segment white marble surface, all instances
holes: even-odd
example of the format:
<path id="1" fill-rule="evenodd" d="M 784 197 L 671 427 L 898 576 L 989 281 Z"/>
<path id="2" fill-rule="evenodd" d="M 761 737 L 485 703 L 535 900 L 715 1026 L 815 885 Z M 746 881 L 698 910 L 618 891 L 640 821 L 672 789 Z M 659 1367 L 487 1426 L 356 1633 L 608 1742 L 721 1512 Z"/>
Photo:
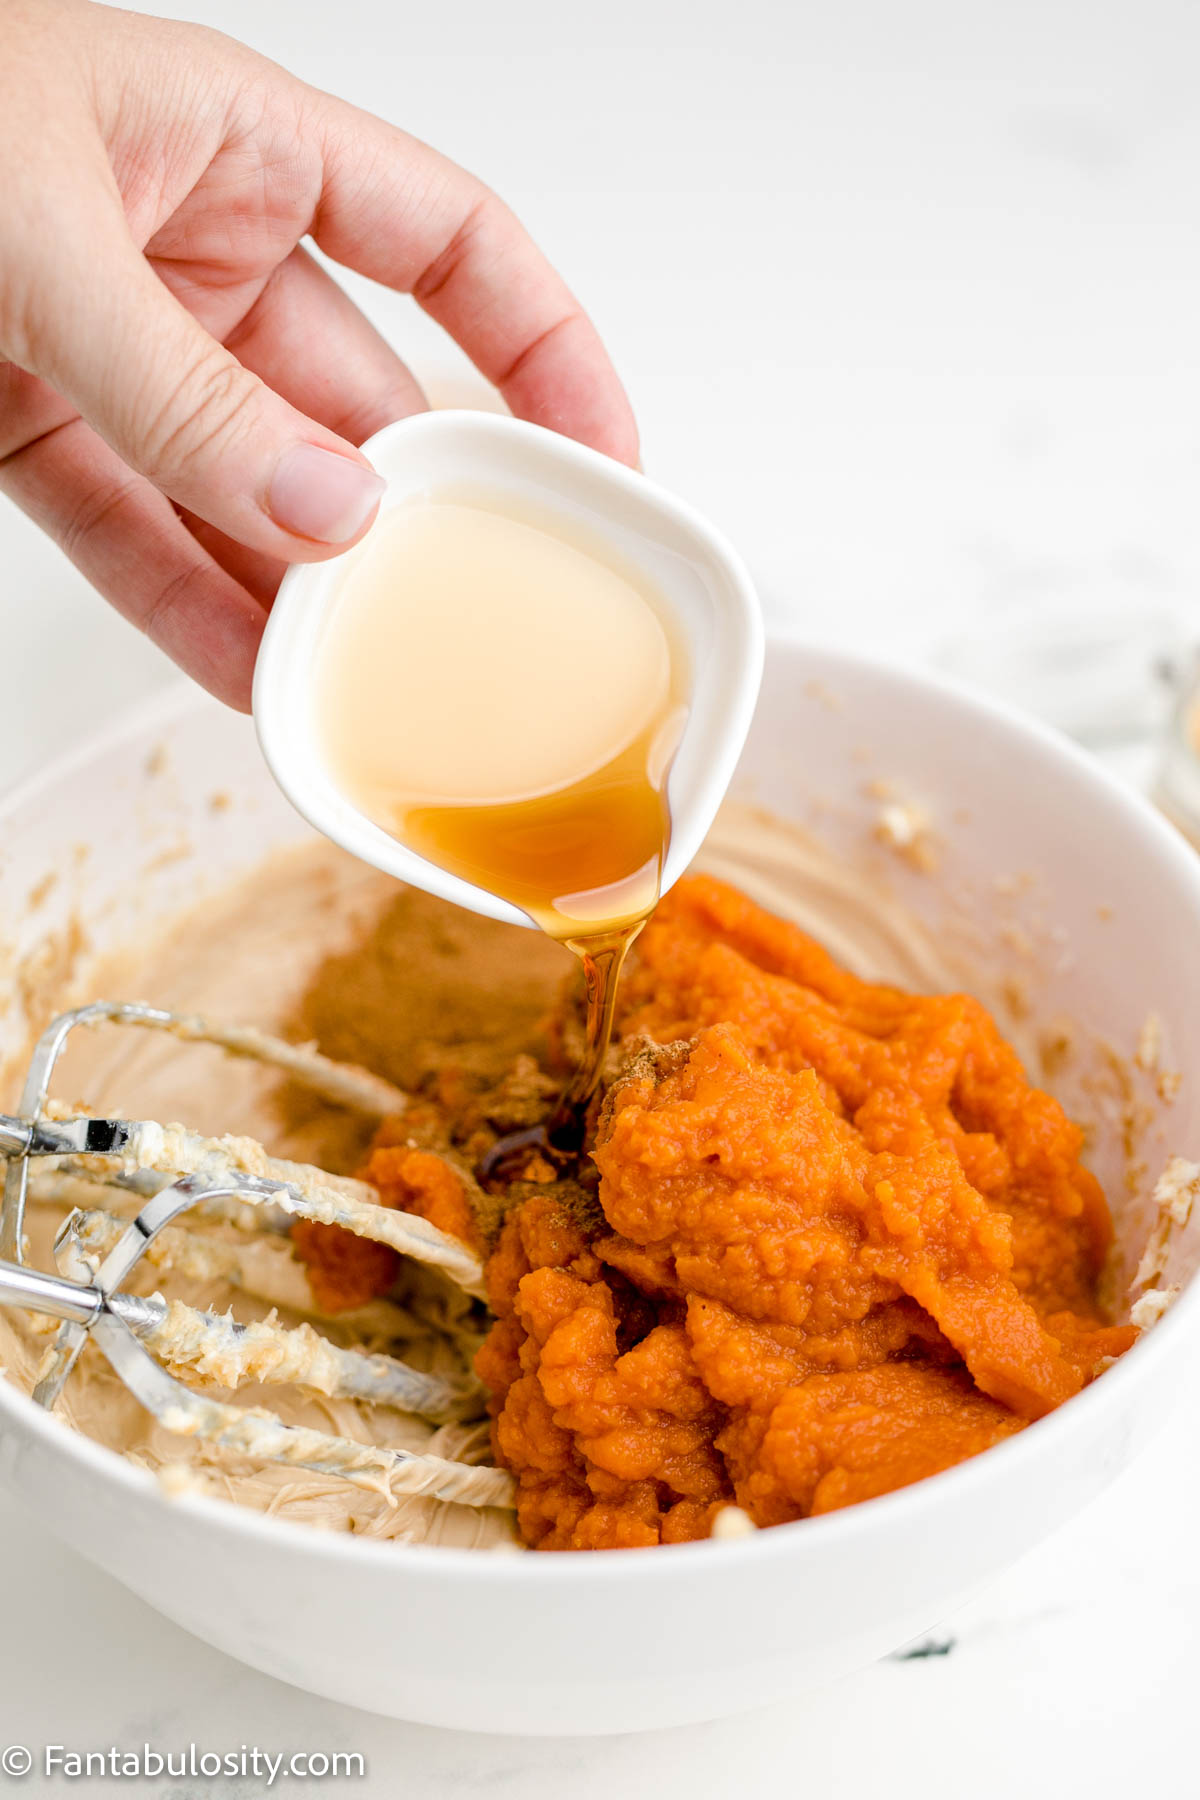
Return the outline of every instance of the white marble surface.
<path id="1" fill-rule="evenodd" d="M 1199 14 L 1186 0 L 1010 0 L 811 3 L 614 0 L 592 12 L 536 0 L 400 8 L 356 0 L 212 0 L 203 13 L 319 83 L 393 117 L 486 175 L 523 214 L 592 307 L 626 376 L 643 424 L 647 467 L 724 523 L 758 572 L 772 613 L 802 619 L 815 636 L 919 658 L 1042 608 L 1167 612 L 1188 637 L 1200 623 L 1195 491 L 1200 473 L 1200 241 Z M 471 1738 L 377 1721 L 285 1689 L 192 1642 L 1 1504 L 4 1634 L 0 1735 L 3 1742 L 353 1748 L 368 1758 L 366 1781 L 325 1783 L 325 1791 L 389 1796 L 722 1796 L 740 1792 L 992 1796 L 1192 1791 L 1192 1693 L 1200 1672 L 1200 1569 L 1193 1532 L 1200 1426 L 1185 1405 L 1171 1434 L 1107 1497 L 946 1627 L 951 1653 L 873 1668 L 825 1693 L 745 1719 L 638 1739 L 548 1742 Z M 11 780 L 165 679 L 161 659 L 110 616 L 28 524 L 0 502 L 0 578 L 8 675 L 0 722 L 0 780 Z M 454 390 L 465 370 L 405 301 L 371 291 L 363 300 L 439 395 Z M 236 1782 L 134 1786 L 189 1800 L 262 1791 Z M 84 1792 L 131 1792 L 131 1784 L 91 1781 Z"/>

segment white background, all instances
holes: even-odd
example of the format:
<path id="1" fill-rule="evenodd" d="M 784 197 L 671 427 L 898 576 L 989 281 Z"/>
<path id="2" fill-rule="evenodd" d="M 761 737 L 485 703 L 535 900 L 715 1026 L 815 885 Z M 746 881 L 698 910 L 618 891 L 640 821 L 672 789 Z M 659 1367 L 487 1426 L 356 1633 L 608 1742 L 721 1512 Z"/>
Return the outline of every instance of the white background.
<path id="1" fill-rule="evenodd" d="M 1129 621 L 1166 609 L 1190 634 L 1200 623 L 1196 490 L 1200 469 L 1200 101 L 1200 8 L 1158 0 L 890 0 L 611 0 L 595 10 L 567 0 L 337 0 L 222 0 L 197 11 L 314 81 L 394 119 L 484 175 L 516 207 L 591 308 L 626 379 L 642 424 L 646 467 L 724 525 L 758 573 L 769 612 L 801 619 L 814 636 L 922 659 L 1042 610 L 1110 612 Z M 637 1739 L 532 1743 L 439 1733 L 372 1719 L 283 1689 L 190 1641 L 1 1504 L 4 1639 L 0 1737 L 30 1742 L 362 1749 L 370 1778 L 319 1790 L 385 1796 L 519 1795 L 526 1800 L 791 1794 L 996 1797 L 1198 1792 L 1194 1693 L 1200 1676 L 1200 1562 L 1194 1545 L 1200 1423 L 1186 1402 L 1172 1434 L 1106 1498 L 939 1634 L 957 1639 L 949 1655 L 883 1664 L 830 1690 L 743 1720 Z M 0 714 L 0 780 L 13 778 L 167 678 L 162 659 L 114 618 L 26 522 L 0 501 L 5 687 Z M 350 283 L 437 396 L 461 391 L 466 367 L 405 300 Z M 234 1782 L 201 1790 L 238 1799 L 258 1790 Z"/>

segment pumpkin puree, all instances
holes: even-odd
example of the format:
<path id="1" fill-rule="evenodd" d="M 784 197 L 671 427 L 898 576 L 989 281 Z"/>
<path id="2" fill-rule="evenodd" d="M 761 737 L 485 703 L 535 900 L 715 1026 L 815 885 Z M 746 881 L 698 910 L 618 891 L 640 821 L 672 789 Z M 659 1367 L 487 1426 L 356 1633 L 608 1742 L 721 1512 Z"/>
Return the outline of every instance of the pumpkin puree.
<path id="1" fill-rule="evenodd" d="M 1137 1335 L 1103 1323 L 1094 1291 L 1111 1232 L 1104 1194 L 1079 1160 L 1083 1135 L 1051 1097 L 1033 1088 L 984 1007 L 966 995 L 920 997 L 853 978 L 803 933 L 711 878 L 681 881 L 645 929 L 622 999 L 621 1039 L 653 1042 L 609 1092 L 592 1154 L 601 1176 L 596 1217 L 548 1190 L 511 1210 L 487 1269 L 495 1323 L 476 1364 L 493 1393 L 495 1453 L 519 1478 L 518 1523 L 528 1544 L 552 1550 L 648 1545 L 706 1536 L 719 1507 L 735 1500 L 760 1527 L 821 1513 L 907 1485 L 997 1443 L 1073 1395 Z"/>
<path id="2" fill-rule="evenodd" d="M 830 1511 L 910 1484 L 992 1446 L 1067 1400 L 1136 1339 L 1135 1329 L 1105 1324 L 1095 1291 L 1111 1233 L 1104 1193 L 1080 1161 L 1082 1133 L 1053 1098 L 1033 1087 L 984 1006 L 964 994 L 922 996 L 852 977 L 806 934 L 711 877 L 681 880 L 644 929 L 621 993 L 617 1040 L 624 1068 L 610 1086 L 589 1147 L 600 1185 L 560 1178 L 539 1156 L 497 1201 L 487 1281 L 494 1322 L 475 1363 L 492 1396 L 494 1454 L 517 1475 L 519 1530 L 529 1546 L 563 1550 L 666 1544 L 709 1535 L 719 1509 L 734 1502 L 760 1527 Z M 379 1189 L 382 1204 L 406 1208 L 477 1244 L 490 1235 L 458 1173 L 496 1138 L 500 1116 L 528 1123 L 530 1103 L 545 1112 L 554 1083 L 528 1069 L 485 1094 L 443 1069 L 433 1094 L 383 1128 L 360 1174 Z M 329 1226 L 293 1228 L 321 1305 L 358 1306 L 396 1279 L 394 1253 Z"/>
<path id="3" fill-rule="evenodd" d="M 478 1249 L 478 1239 L 463 1181 L 441 1156 L 397 1139 L 412 1128 L 409 1113 L 384 1122 L 357 1177 L 377 1187 L 381 1205 L 414 1213 Z M 392 1287 L 400 1271 L 401 1256 L 392 1248 L 374 1240 L 357 1237 L 341 1228 L 308 1220 L 295 1220 L 290 1228 L 293 1246 L 306 1267 L 314 1299 L 323 1310 L 333 1314 L 363 1306 Z"/>

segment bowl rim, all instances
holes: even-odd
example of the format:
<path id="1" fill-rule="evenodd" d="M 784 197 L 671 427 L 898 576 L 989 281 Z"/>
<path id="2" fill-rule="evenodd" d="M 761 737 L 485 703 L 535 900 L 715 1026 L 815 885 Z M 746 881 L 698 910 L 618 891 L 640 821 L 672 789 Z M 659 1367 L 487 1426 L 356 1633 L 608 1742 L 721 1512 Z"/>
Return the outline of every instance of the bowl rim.
<path id="1" fill-rule="evenodd" d="M 986 1451 L 908 1486 L 830 1513 L 786 1523 L 739 1538 L 661 1546 L 648 1559 L 641 1548 L 540 1556 L 500 1546 L 491 1550 L 355 1536 L 261 1513 L 215 1495 L 164 1493 L 156 1476 L 48 1414 L 11 1382 L 0 1376 L 0 1421 L 41 1441 L 48 1451 L 77 1459 L 82 1468 L 134 1497 L 190 1517 L 203 1527 L 240 1534 L 244 1541 L 380 1573 L 385 1567 L 410 1580 L 470 1580 L 505 1584 L 578 1582 L 667 1580 L 700 1566 L 735 1569 L 750 1559 L 816 1554 L 887 1528 L 970 1501 L 974 1488 L 1053 1450 L 1150 1375 L 1200 1324 L 1200 1277 L 1192 1277 L 1163 1317 L 1103 1375 L 1058 1408 Z M 1200 920 L 1200 858 L 1149 801 L 1117 780 L 1079 746 L 1052 728 L 951 676 L 868 651 L 814 643 L 799 627 L 768 627 L 767 656 L 800 652 L 822 664 L 808 676 L 835 682 L 839 671 L 870 675 L 908 690 L 914 697 L 933 695 L 967 717 L 984 717 L 1069 768 L 1139 833 L 1175 880 L 1188 890 Z M 214 702 L 186 680 L 173 680 L 113 721 L 0 794 L 0 820 L 102 753 Z"/>

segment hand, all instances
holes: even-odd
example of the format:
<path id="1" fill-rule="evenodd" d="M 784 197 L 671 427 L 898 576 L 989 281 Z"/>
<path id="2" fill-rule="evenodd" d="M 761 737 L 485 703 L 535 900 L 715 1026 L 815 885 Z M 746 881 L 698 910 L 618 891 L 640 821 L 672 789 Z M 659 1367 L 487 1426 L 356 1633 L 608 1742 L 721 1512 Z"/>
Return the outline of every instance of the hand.
<path id="1" fill-rule="evenodd" d="M 373 517 L 382 484 L 354 445 L 425 403 L 413 376 L 300 243 L 307 234 L 331 258 L 415 298 L 458 342 L 519 416 L 557 429 L 631 463 L 638 452 L 630 406 L 592 325 L 508 209 L 480 182 L 404 132 L 304 84 L 247 48 L 209 29 L 126 14 L 80 0 L 0 0 L 0 487 L 49 532 L 101 593 L 213 693 L 246 710 L 257 646 L 284 564 L 325 558 L 360 537 Z"/>

